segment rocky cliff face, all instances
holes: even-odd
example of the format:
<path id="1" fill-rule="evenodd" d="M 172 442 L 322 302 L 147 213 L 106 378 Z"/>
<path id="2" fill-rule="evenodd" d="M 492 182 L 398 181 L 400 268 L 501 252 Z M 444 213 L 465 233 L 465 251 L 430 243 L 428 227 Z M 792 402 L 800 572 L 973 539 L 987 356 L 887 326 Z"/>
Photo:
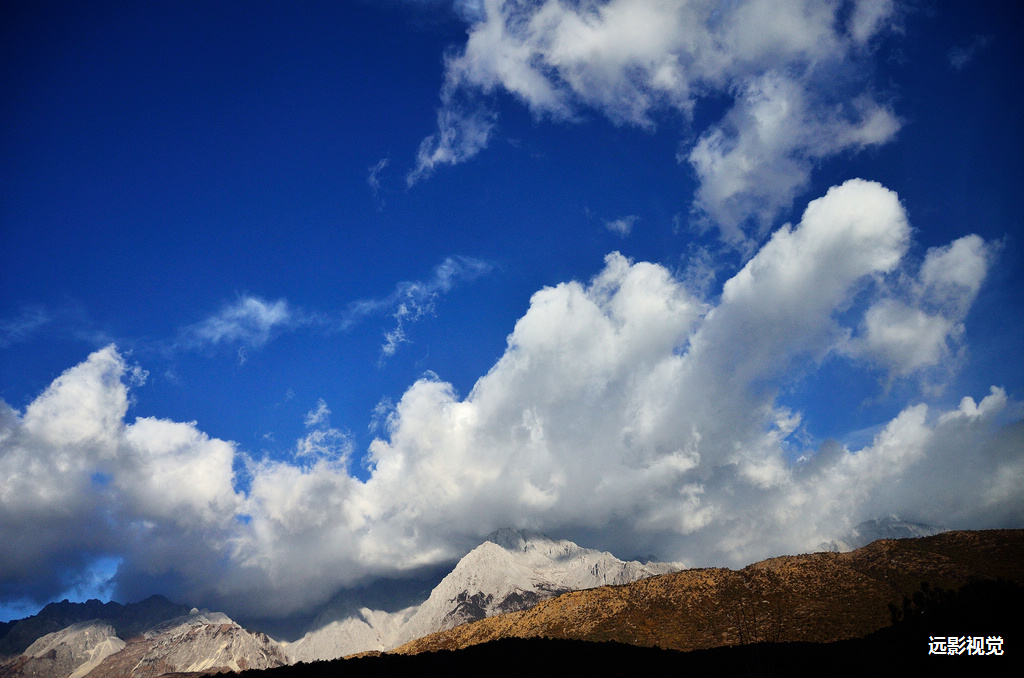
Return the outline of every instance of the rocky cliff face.
<path id="1" fill-rule="evenodd" d="M 98 619 L 73 624 L 59 631 L 48 634 L 34 641 L 19 658 L 11 663 L 3 673 L 11 677 L 31 676 L 35 678 L 82 678 L 109 656 L 124 648 L 125 642 L 117 636 L 114 627 Z"/>

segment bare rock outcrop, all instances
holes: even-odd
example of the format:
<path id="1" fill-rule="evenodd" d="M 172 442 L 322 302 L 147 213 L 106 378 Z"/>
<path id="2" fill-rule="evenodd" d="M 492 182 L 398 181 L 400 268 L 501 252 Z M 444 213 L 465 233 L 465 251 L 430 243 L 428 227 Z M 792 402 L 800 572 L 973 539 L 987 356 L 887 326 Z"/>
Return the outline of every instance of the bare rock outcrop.
<path id="1" fill-rule="evenodd" d="M 167 621 L 147 631 L 140 637 L 129 641 L 122 650 L 109 656 L 88 674 L 90 678 L 122 678 L 127 675 L 136 678 L 152 678 L 167 673 L 217 672 L 272 668 L 286 664 L 287 660 L 279 645 L 264 634 L 248 632 L 222 613 L 194 611 L 188 615 Z"/>

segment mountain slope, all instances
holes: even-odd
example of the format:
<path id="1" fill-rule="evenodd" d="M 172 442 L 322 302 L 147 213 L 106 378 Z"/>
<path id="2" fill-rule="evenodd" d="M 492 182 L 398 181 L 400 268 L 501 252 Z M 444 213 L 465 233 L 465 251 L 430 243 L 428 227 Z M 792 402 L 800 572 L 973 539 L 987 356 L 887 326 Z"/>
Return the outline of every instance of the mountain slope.
<path id="1" fill-rule="evenodd" d="M 865 521 L 857 525 L 847 534 L 840 538 L 821 543 L 818 547 L 818 551 L 847 552 L 865 546 L 878 539 L 893 539 L 912 538 L 930 536 L 944 532 L 947 528 L 920 523 L 906 521 L 895 515 L 890 515 L 882 518 Z"/>
<path id="2" fill-rule="evenodd" d="M 905 597 L 918 592 L 922 582 L 929 582 L 932 588 L 956 589 L 975 579 L 1001 579 L 1024 584 L 1024 530 L 993 530 L 976 532 L 948 532 L 926 538 L 878 541 L 850 553 L 821 553 L 772 558 L 736 571 L 719 568 L 685 570 L 624 585 L 568 593 L 524 611 L 493 617 L 414 640 L 393 651 L 403 653 L 458 649 L 502 638 L 530 638 L 541 637 L 616 642 L 680 650 L 690 650 L 765 641 L 796 641 L 825 642 L 860 637 L 891 623 L 890 603 L 898 608 Z M 980 630 L 963 630 L 978 635 Z"/>
<path id="3" fill-rule="evenodd" d="M 362 607 L 354 613 L 341 619 L 325 623 L 295 642 L 283 647 L 291 663 L 320 661 L 367 651 L 377 651 L 398 646 L 401 629 L 418 608 L 414 606 L 394 613 Z"/>
<path id="4" fill-rule="evenodd" d="M 109 656 L 125 648 L 125 642 L 117 636 L 113 626 L 98 619 L 73 624 L 61 630 L 46 635 L 33 642 L 18 659 L 3 668 L 2 674 L 10 678 L 29 676 L 36 678 L 82 678 Z"/>
<path id="5" fill-rule="evenodd" d="M 583 548 L 568 540 L 555 540 L 540 534 L 503 528 L 489 535 L 484 542 L 462 558 L 452 571 L 434 588 L 422 604 L 391 613 L 363 608 L 331 621 L 323 620 L 318 627 L 285 649 L 293 661 L 325 660 L 360 652 L 386 650 L 427 634 L 498 614 L 526 609 L 564 592 L 612 584 L 621 584 L 682 568 L 678 563 L 643 563 L 619 560 L 609 553 Z"/>
<path id="6" fill-rule="evenodd" d="M 499 614 L 528 609 L 540 602 L 566 592 L 613 584 L 622 584 L 680 569 L 677 564 L 624 562 L 607 553 L 581 547 L 569 540 L 555 540 L 540 534 L 517 530 L 503 529 L 491 534 L 483 543 L 464 557 L 402 628 L 400 636 L 403 642 L 434 632 Z"/>
<path id="7" fill-rule="evenodd" d="M 168 672 L 237 671 L 251 668 L 262 669 L 284 665 L 288 660 L 279 645 L 262 633 L 251 633 L 241 627 L 224 614 L 193 610 L 190 614 L 164 622 L 145 632 L 142 637 L 129 641 L 121 651 L 109 656 L 88 674 L 89 678 L 122 678 L 127 675 L 136 678 L 151 678 Z"/>
<path id="8" fill-rule="evenodd" d="M 158 623 L 186 614 L 189 607 L 173 603 L 162 596 L 156 595 L 142 601 L 125 605 L 114 602 L 103 603 L 95 599 L 80 603 L 64 601 L 48 604 L 37 614 L 11 623 L 6 634 L 0 638 L 0 662 L 4 656 L 15 657 L 21 654 L 37 640 L 48 634 L 60 631 L 73 624 L 95 620 L 110 624 L 121 639 L 140 633 Z"/>

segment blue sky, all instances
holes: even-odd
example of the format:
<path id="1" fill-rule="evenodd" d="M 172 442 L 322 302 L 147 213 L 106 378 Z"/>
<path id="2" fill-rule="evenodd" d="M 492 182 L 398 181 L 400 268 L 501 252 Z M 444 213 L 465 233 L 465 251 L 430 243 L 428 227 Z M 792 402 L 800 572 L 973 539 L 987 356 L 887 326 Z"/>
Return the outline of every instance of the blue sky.
<path id="1" fill-rule="evenodd" d="M 451 561 L 498 526 L 529 527 L 629 556 L 645 552 L 694 564 L 736 565 L 840 536 L 859 521 L 889 514 L 957 528 L 1020 527 L 1024 523 L 1022 253 L 1021 9 L 1014 3 L 914 2 L 717 3 L 392 0 L 372 3 L 14 3 L 3 9 L 0 245 L 0 541 L 20 545 L 0 557 L 0 617 L 18 616 L 51 599 L 97 594 L 125 601 L 156 592 L 244 617 L 313 610 L 339 588 Z"/>

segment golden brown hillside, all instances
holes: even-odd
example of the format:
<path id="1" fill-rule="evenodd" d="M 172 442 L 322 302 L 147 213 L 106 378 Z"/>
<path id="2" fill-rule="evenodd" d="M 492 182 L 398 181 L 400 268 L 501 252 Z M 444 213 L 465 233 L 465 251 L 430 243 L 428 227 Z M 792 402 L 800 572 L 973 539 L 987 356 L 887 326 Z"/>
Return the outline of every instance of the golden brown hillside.
<path id="1" fill-rule="evenodd" d="M 1024 530 L 991 530 L 966 532 L 949 532 L 919 539 L 881 540 L 849 553 L 820 553 L 772 558 L 736 571 L 722 568 L 693 569 L 627 584 L 569 593 L 541 603 L 529 610 L 490 618 L 417 639 L 392 651 L 401 654 L 462 648 L 502 638 L 552 638 L 618 642 L 669 649 L 690 650 L 763 641 L 802 641 L 825 642 L 864 636 L 891 623 L 890 605 L 901 606 L 905 597 L 919 591 L 922 581 L 949 591 L 974 580 L 1003 579 L 1024 584 Z"/>

